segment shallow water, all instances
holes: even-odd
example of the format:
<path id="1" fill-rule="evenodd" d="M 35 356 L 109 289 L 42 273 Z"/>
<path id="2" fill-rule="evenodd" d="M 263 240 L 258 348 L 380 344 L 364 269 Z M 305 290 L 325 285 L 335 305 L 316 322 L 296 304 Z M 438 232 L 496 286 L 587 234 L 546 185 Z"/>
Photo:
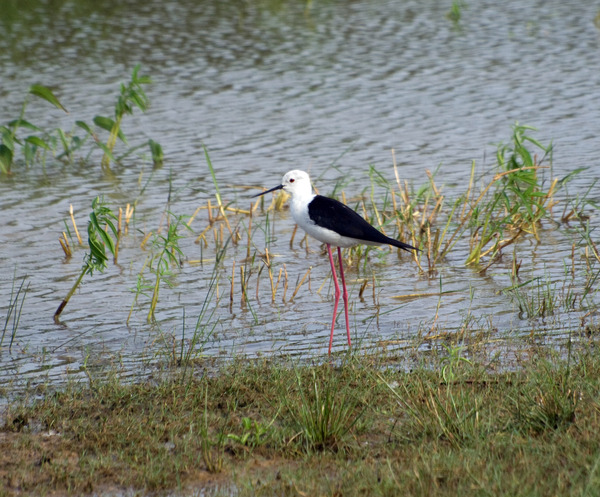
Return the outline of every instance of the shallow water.
<path id="1" fill-rule="evenodd" d="M 451 195 L 463 191 L 474 159 L 482 172 L 492 165 L 497 142 L 508 141 L 514 121 L 536 126 L 541 143 L 554 142 L 553 175 L 561 177 L 578 168 L 586 167 L 569 185 L 570 195 L 582 194 L 600 175 L 596 152 L 600 132 L 599 59 L 600 32 L 593 23 L 598 7 L 594 2 L 470 2 L 457 25 L 446 18 L 449 2 L 313 2 L 309 8 L 297 2 L 129 2 L 32 2 L 16 7 L 10 2 L 0 2 L 0 22 L 7 35 L 0 40 L 0 122 L 17 118 L 27 87 L 36 82 L 52 87 L 70 113 L 66 115 L 38 100 L 31 100 L 25 118 L 41 126 L 73 127 L 75 121 L 111 113 L 120 82 L 126 80 L 136 62 L 155 81 L 148 91 L 152 108 L 123 121 L 132 145 L 152 137 L 165 148 L 165 167 L 153 174 L 147 162 L 131 160 L 111 178 L 101 173 L 96 155 L 89 164 L 65 166 L 49 159 L 44 167 L 16 165 L 13 176 L 0 179 L 0 200 L 4 222 L 0 227 L 0 316 L 6 316 L 12 287 L 25 277 L 29 285 L 12 348 L 8 349 L 11 322 L 0 353 L 0 383 L 79 378 L 83 367 L 114 365 L 126 375 L 137 376 L 174 353 L 170 340 L 190 339 L 208 291 L 215 252 L 193 243 L 192 235 L 182 240 L 185 265 L 172 276 L 173 287 L 162 289 L 157 310 L 158 328 L 146 324 L 147 305 L 136 308 L 129 326 L 125 325 L 134 297 L 132 290 L 146 255 L 138 249 L 144 232 L 158 228 L 166 208 L 177 215 L 190 215 L 215 195 L 201 145 L 207 145 L 225 202 L 247 209 L 253 192 L 240 186 L 276 186 L 287 169 L 308 169 L 321 193 L 330 194 L 339 180 L 349 199 L 365 191 L 370 163 L 394 182 L 390 148 L 395 150 L 402 179 L 418 186 L 425 182 L 424 169 L 437 170 L 436 183 Z M 582 313 L 565 313 L 544 322 L 523 320 L 502 289 L 510 285 L 504 266 L 483 275 L 464 266 L 467 244 L 459 244 L 434 278 L 421 277 L 409 257 L 371 255 L 367 266 L 350 273 L 352 330 L 355 342 L 367 347 L 387 340 L 404 345 L 431 329 L 459 330 L 469 312 L 482 328 L 497 328 L 498 337 L 528 335 L 532 329 L 548 327 L 548 340 L 563 340 L 567 331 L 577 327 Z M 307 357 L 326 351 L 332 302 L 329 282 L 318 292 L 330 269 L 316 241 L 309 242 L 310 251 L 288 244 L 293 228 L 287 212 L 270 216 L 275 272 L 285 264 L 290 282 L 286 301 L 271 303 L 269 283 L 263 272 L 257 300 L 255 273 L 249 282 L 250 306 L 241 307 L 238 286 L 230 313 L 228 284 L 234 259 L 238 269 L 246 255 L 246 244 L 229 248 L 220 277 L 220 301 L 210 323 L 217 323 L 203 347 L 205 356 L 228 357 L 234 354 L 265 355 L 282 352 Z M 62 325 L 54 325 L 52 315 L 80 271 L 84 248 L 66 262 L 57 240 L 72 203 L 82 233 L 93 197 L 104 193 L 112 208 L 137 201 L 135 219 L 121 248 L 118 266 L 86 279 L 65 310 Z M 550 274 L 554 281 L 564 280 L 563 261 L 571 255 L 571 245 L 555 226 L 546 225 L 542 247 L 527 239 L 519 243 L 519 250 L 536 252 L 531 266 L 522 268 L 523 274 Z M 290 303 L 289 296 L 309 265 L 312 269 L 310 281 Z M 398 301 L 396 295 L 440 292 L 440 280 L 445 295 Z M 361 278 L 375 277 L 377 284 L 358 299 Z M 199 234 L 206 226 L 206 211 L 201 212 L 191 226 Z M 339 320 L 335 346 L 344 347 L 343 322 Z M 253 251 L 264 249 L 264 240 L 255 232 Z M 264 215 L 255 219 L 256 227 L 267 225 Z M 598 201 L 596 187 L 589 196 Z M 203 265 L 188 262 L 206 258 Z"/>

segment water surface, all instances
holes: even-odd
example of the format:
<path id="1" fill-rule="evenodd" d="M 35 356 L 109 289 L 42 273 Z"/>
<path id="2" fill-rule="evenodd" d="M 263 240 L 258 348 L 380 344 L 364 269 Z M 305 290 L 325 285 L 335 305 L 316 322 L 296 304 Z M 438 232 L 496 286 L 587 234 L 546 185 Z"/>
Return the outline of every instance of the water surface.
<path id="1" fill-rule="evenodd" d="M 463 191 L 474 159 L 481 173 L 492 167 L 496 144 L 510 139 L 510 126 L 516 121 L 538 127 L 537 139 L 554 145 L 552 176 L 562 177 L 578 168 L 587 168 L 569 185 L 570 194 L 582 194 L 598 178 L 597 145 L 600 133 L 599 66 L 599 32 L 593 23 L 598 7 L 594 2 L 469 2 L 458 24 L 447 19 L 448 2 L 312 2 L 308 8 L 303 2 L 66 2 L 0 2 L 0 21 L 6 35 L 0 39 L 0 122 L 16 119 L 29 84 L 50 85 L 69 111 L 68 116 L 38 100 L 31 100 L 25 117 L 40 126 L 72 128 L 75 121 L 110 114 L 119 86 L 138 62 L 154 82 L 148 90 L 152 108 L 125 120 L 124 130 L 134 144 L 153 137 L 165 150 L 165 168 L 153 173 L 148 161 L 131 159 L 110 178 L 101 172 L 96 155 L 87 163 L 67 166 L 49 159 L 44 167 L 16 164 L 13 175 L 0 180 L 2 214 L 0 262 L 0 315 L 6 315 L 11 288 L 26 276 L 29 286 L 14 344 L 0 350 L 1 383 L 81 375 L 82 366 L 113 365 L 133 376 L 172 353 L 171 341 L 190 337 L 208 293 L 214 253 L 194 243 L 192 235 L 181 241 L 186 263 L 172 278 L 173 287 L 162 289 L 155 327 L 146 324 L 146 309 L 136 307 L 129 326 L 125 325 L 134 297 L 133 288 L 145 257 L 139 248 L 144 232 L 158 228 L 166 210 L 188 216 L 215 196 L 202 145 L 209 149 L 224 200 L 247 209 L 252 191 L 241 186 L 276 186 L 287 169 L 308 169 L 321 193 L 329 195 L 340 181 L 348 198 L 356 198 L 369 185 L 368 166 L 373 165 L 393 182 L 391 149 L 395 150 L 401 178 L 417 186 L 425 182 L 424 170 L 437 170 L 436 183 L 450 194 Z M 497 329 L 500 335 L 527 336 L 533 328 L 548 327 L 550 340 L 560 340 L 579 325 L 581 313 L 567 313 L 543 323 L 521 319 L 511 300 L 500 291 L 509 284 L 504 267 L 483 274 L 464 266 L 467 246 L 460 243 L 433 279 L 419 274 L 409 257 L 373 254 L 359 271 L 350 272 L 352 329 L 356 343 L 366 346 L 389 340 L 407 344 L 430 329 L 460 330 L 469 312 L 484 329 Z M 258 299 L 251 288 L 251 308 L 240 306 L 239 288 L 230 312 L 227 294 L 212 317 L 216 325 L 203 350 L 207 356 L 293 354 L 305 357 L 326 351 L 332 302 L 329 282 L 317 293 L 330 268 L 317 243 L 289 249 L 293 224 L 286 212 L 271 216 L 275 272 L 286 265 L 292 287 L 312 267 L 310 292 L 307 285 L 292 302 L 279 298 L 272 305 L 267 279 L 260 282 Z M 66 262 L 57 240 L 72 203 L 82 232 L 93 197 L 104 193 L 113 208 L 137 201 L 136 215 L 120 253 L 119 265 L 87 279 L 64 312 L 62 325 L 54 325 L 52 315 L 79 272 L 85 249 Z M 525 239 L 518 248 L 536 254 L 523 270 L 560 280 L 572 246 L 553 224 L 544 225 L 544 246 Z M 220 295 L 225 295 L 234 259 L 238 267 L 246 257 L 246 245 L 229 248 L 220 279 Z M 439 292 L 440 282 L 448 295 L 403 301 L 391 298 L 396 295 Z M 363 300 L 357 296 L 364 277 L 378 282 Z M 207 226 L 204 212 L 191 225 L 198 234 Z M 342 320 L 335 346 L 344 347 Z M 253 250 L 262 250 L 265 242 L 258 233 Z M 596 187 L 589 198 L 599 200 Z M 204 265 L 188 263 L 204 258 Z"/>

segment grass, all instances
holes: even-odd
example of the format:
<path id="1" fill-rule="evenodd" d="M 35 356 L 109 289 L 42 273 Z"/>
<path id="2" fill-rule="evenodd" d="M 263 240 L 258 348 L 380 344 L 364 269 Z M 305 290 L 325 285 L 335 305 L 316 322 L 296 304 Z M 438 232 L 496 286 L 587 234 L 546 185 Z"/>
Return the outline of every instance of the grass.
<path id="1" fill-rule="evenodd" d="M 5 484 L 1 495 L 88 494 L 115 490 L 162 494 L 183 489 L 191 494 L 204 488 L 226 496 L 232 487 L 241 495 L 594 495 L 600 481 L 597 465 L 600 457 L 600 364 L 594 340 L 560 354 L 536 349 L 527 363 L 513 371 L 494 371 L 494 364 L 462 359 L 458 349 L 446 349 L 405 372 L 389 356 L 350 356 L 341 365 L 303 365 L 282 360 L 233 361 L 215 374 L 204 374 L 202 366 L 182 380 L 175 369 L 158 381 L 124 384 L 117 377 L 69 386 L 42 398 L 14 400 L 5 409 L 0 438 L 0 478 Z"/>
<path id="2" fill-rule="evenodd" d="M 6 312 L 6 316 L 0 339 L 0 349 L 4 342 L 8 330 L 10 334 L 8 349 L 11 350 L 19 325 L 22 310 L 30 285 L 30 281 L 28 281 L 24 289 L 24 286 L 28 276 L 22 277 L 18 288 L 16 288 L 17 280 L 15 270 L 8 307 Z"/>

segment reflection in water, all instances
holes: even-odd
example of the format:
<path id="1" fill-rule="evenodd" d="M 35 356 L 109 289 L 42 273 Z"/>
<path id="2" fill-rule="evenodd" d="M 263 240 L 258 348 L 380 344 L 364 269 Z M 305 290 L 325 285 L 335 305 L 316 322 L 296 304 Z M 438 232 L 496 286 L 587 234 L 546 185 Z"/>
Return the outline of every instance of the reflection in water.
<path id="1" fill-rule="evenodd" d="M 41 101 L 30 101 L 25 118 L 41 126 L 74 129 L 74 122 L 108 114 L 114 106 L 119 81 L 125 81 L 136 62 L 152 77 L 151 109 L 124 122 L 124 132 L 131 139 L 155 138 L 165 149 L 165 168 L 153 173 L 147 163 L 130 158 L 113 179 L 105 176 L 95 162 L 67 166 L 48 160 L 45 168 L 20 166 L 0 182 L 0 201 L 3 213 L 0 294 L 9 296 L 14 277 L 30 281 L 14 347 L 0 356 L 5 382 L 36 376 L 48 364 L 57 378 L 86 364 L 121 364 L 129 374 L 157 360 L 172 360 L 174 346 L 192 335 L 207 292 L 213 262 L 184 266 L 160 297 L 159 330 L 149 327 L 141 310 L 128 328 L 125 324 L 144 257 L 139 248 L 143 234 L 162 225 L 164 210 L 189 216 L 215 194 L 201 145 L 208 146 L 224 200 L 247 209 L 251 195 L 239 186 L 260 185 L 296 167 L 307 169 L 324 195 L 342 187 L 349 198 L 365 192 L 369 163 L 393 182 L 390 148 L 395 150 L 402 179 L 421 186 L 425 169 L 439 169 L 435 181 L 451 195 L 463 191 L 474 159 L 482 172 L 493 164 L 494 143 L 507 138 L 514 120 L 537 126 L 541 142 L 554 141 L 554 175 L 560 177 L 580 167 L 590 167 L 570 185 L 571 193 L 585 190 L 598 176 L 595 162 L 600 123 L 600 102 L 595 96 L 598 83 L 598 32 L 592 23 L 598 7 L 591 1 L 570 5 L 535 0 L 509 5 L 488 1 L 468 5 L 457 27 L 446 18 L 447 6 L 434 2 L 264 2 L 94 2 L 80 1 L 0 2 L 3 36 L 0 40 L 2 124 L 18 116 L 29 84 L 40 83 L 51 86 L 70 112 L 65 116 Z M 501 290 L 509 284 L 503 274 L 481 274 L 463 265 L 467 247 L 458 245 L 434 281 L 419 276 L 411 262 L 373 253 L 369 264 L 348 276 L 355 296 L 365 278 L 378 281 L 373 295 L 353 304 L 351 319 L 357 343 L 368 344 L 399 337 L 408 340 L 430 328 L 437 311 L 437 325 L 458 329 L 468 313 L 500 330 L 530 331 Z M 206 355 L 263 354 L 278 351 L 306 355 L 326 348 L 330 288 L 316 292 L 328 273 L 316 243 L 288 250 L 293 225 L 285 213 L 255 220 L 255 249 L 262 249 L 260 229 L 275 235 L 269 245 L 277 271 L 285 264 L 292 285 L 312 266 L 310 291 L 301 291 L 293 301 L 271 303 L 267 280 L 250 308 L 235 304 L 229 314 L 226 290 L 234 258 L 241 266 L 247 247 L 230 247 L 221 280 L 222 304 L 215 313 Z M 135 220 L 121 250 L 119 265 L 86 280 L 64 316 L 65 326 L 54 326 L 51 316 L 80 269 L 85 248 L 78 249 L 71 261 L 64 261 L 57 239 L 71 203 L 83 228 L 93 197 L 104 193 L 115 206 L 137 203 Z M 534 266 L 521 271 L 547 271 L 559 279 L 572 245 L 561 243 L 538 247 L 526 240 L 518 249 L 535 252 Z M 188 260 L 211 259 L 216 255 L 189 237 L 181 242 Z M 392 296 L 420 292 L 439 293 L 440 280 L 448 295 L 401 303 Z M 199 233 L 207 224 L 201 213 L 191 226 Z M 575 326 L 568 314 L 559 319 L 563 329 Z M 543 236 L 550 241 L 556 228 L 547 226 Z M 4 313 L 9 301 L 0 301 Z"/>

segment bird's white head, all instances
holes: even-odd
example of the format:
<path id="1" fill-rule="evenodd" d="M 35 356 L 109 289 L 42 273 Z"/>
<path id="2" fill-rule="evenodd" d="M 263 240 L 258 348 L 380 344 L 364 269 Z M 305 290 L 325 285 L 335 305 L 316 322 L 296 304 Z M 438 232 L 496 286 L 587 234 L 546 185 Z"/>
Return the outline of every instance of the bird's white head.
<path id="1" fill-rule="evenodd" d="M 308 174 L 301 170 L 292 170 L 285 174 L 282 179 L 282 183 L 279 185 L 266 191 L 254 196 L 260 196 L 270 192 L 282 189 L 292 196 L 292 198 L 306 198 L 312 196 L 312 188 L 310 178 Z"/>
<path id="2" fill-rule="evenodd" d="M 308 174 L 301 170 L 292 170 L 285 174 L 282 179 L 282 189 L 294 197 L 295 196 L 308 196 L 312 194 L 312 188 L 310 178 Z"/>

